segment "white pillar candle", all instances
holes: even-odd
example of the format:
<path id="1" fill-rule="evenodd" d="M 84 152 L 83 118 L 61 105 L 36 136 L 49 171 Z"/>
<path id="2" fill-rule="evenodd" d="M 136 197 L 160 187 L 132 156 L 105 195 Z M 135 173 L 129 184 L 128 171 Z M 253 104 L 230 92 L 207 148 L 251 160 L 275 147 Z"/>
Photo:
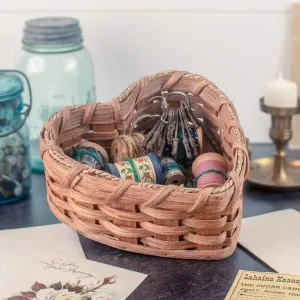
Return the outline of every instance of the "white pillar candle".
<path id="1" fill-rule="evenodd" d="M 274 81 L 269 83 L 265 85 L 264 101 L 265 105 L 271 106 L 274 107 L 281 107 L 285 108 L 298 106 L 297 105 L 297 86 L 294 82 L 283 79 L 282 74 L 280 74 L 278 79 Z"/>

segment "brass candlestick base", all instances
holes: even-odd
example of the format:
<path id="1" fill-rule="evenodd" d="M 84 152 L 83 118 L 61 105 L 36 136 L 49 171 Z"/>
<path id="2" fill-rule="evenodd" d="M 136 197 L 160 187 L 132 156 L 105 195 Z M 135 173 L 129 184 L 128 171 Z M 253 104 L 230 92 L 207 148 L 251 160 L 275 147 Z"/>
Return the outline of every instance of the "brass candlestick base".
<path id="1" fill-rule="evenodd" d="M 276 148 L 276 151 L 273 157 L 262 158 L 251 161 L 249 176 L 247 180 L 250 184 L 267 189 L 282 191 L 286 190 L 300 189 L 300 160 L 288 159 L 284 150 L 285 147 L 290 140 L 292 136 L 291 120 L 293 115 L 300 113 L 300 99 L 298 99 L 298 106 L 294 108 L 285 108 L 271 107 L 264 104 L 264 99 L 260 98 L 260 107 L 262 111 L 271 114 L 272 118 L 272 123 L 270 131 L 270 137 L 274 143 Z"/>

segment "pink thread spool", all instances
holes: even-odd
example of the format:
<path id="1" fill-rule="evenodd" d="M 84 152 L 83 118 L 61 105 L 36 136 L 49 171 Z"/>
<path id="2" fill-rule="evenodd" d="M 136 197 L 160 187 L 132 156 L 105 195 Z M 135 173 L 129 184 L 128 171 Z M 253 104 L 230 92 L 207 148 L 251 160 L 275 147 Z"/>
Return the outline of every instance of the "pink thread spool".
<path id="1" fill-rule="evenodd" d="M 194 161 L 192 167 L 192 172 L 195 178 L 201 174 L 197 181 L 197 188 L 203 188 L 209 186 L 219 186 L 223 185 L 226 181 L 225 177 L 227 169 L 227 164 L 223 156 L 217 153 L 209 152 L 198 156 Z"/>

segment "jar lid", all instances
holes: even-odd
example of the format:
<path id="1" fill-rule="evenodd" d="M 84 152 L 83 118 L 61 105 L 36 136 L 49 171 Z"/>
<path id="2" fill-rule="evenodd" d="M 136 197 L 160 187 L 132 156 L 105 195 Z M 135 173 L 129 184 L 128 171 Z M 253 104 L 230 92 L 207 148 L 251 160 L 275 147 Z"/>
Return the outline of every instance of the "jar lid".
<path id="1" fill-rule="evenodd" d="M 52 46 L 61 45 L 69 45 L 81 43 L 83 41 L 81 29 L 79 25 L 79 20 L 74 18 L 64 17 L 45 17 L 43 18 L 32 19 L 25 22 L 24 34 L 22 42 L 25 44 L 32 45 Z"/>
<path id="2" fill-rule="evenodd" d="M 22 79 L 18 76 L 13 74 L 9 74 L 4 72 L 0 72 L 0 102 L 1 102 L 14 99 L 16 96 L 23 92 L 23 83 Z"/>

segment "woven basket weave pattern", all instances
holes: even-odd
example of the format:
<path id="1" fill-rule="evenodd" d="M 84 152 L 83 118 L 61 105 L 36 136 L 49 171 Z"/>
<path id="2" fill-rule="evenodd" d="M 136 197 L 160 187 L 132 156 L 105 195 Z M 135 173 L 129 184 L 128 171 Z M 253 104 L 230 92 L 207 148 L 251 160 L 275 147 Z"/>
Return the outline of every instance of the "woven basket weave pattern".
<path id="1" fill-rule="evenodd" d="M 57 218 L 90 239 L 124 250 L 153 255 L 171 257 L 195 259 L 223 259 L 232 254 L 237 244 L 242 214 L 242 188 L 248 169 L 248 155 L 245 139 L 236 114 L 235 108 L 225 95 L 206 79 L 201 76 L 179 71 L 167 71 L 145 77 L 134 83 L 119 96 L 108 103 L 93 103 L 67 107 L 53 115 L 43 128 L 40 138 L 41 156 L 44 162 L 47 187 L 47 197 L 50 208 Z M 166 186 L 122 180 L 104 172 L 76 162 L 64 154 L 63 150 L 77 143 L 83 138 L 99 143 L 108 150 L 113 139 L 121 134 L 127 133 L 133 123 L 137 131 L 152 127 L 157 119 L 141 119 L 146 114 L 161 114 L 161 105 L 159 101 L 150 99 L 162 91 L 178 91 L 189 93 L 192 108 L 196 117 L 201 118 L 209 125 L 216 140 L 221 144 L 229 169 L 228 180 L 223 186 L 215 188 L 209 187 L 203 189 Z M 179 101 L 174 96 L 170 101 Z"/>

